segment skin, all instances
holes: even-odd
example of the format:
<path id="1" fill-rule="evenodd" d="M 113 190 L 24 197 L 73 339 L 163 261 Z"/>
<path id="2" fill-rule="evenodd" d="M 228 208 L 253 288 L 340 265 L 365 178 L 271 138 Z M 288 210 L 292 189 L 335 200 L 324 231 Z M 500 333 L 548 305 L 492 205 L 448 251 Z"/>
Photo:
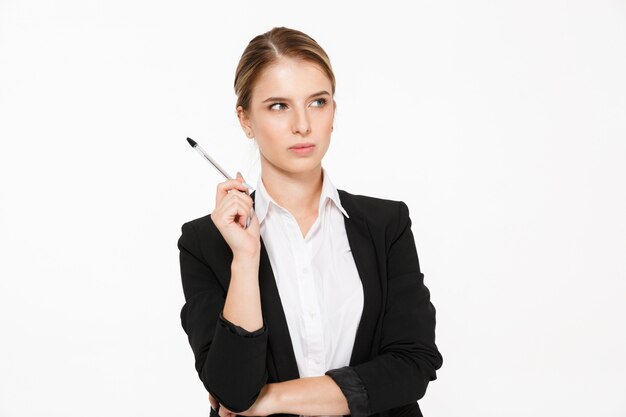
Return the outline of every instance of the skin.
<path id="1" fill-rule="evenodd" d="M 250 131 L 257 142 L 259 149 L 263 184 L 269 193 L 279 205 L 285 208 L 296 218 L 304 236 L 316 218 L 323 180 L 321 162 L 330 144 L 336 106 L 335 100 L 331 97 L 332 85 L 330 80 L 318 65 L 310 62 L 281 57 L 261 73 L 253 88 L 249 107 L 246 111 L 239 105 L 236 110 L 243 132 Z M 295 154 L 287 148 L 299 142 L 310 142 L 316 145 L 312 153 L 305 156 Z M 263 102 L 270 97 L 282 97 L 286 100 Z M 325 90 L 326 94 L 311 97 L 311 95 Z"/>
<path id="2" fill-rule="evenodd" d="M 253 87 L 249 108 L 236 107 L 236 112 L 244 134 L 251 132 L 247 137 L 256 139 L 259 149 L 263 184 L 274 200 L 294 216 L 304 237 L 316 219 L 323 181 L 321 162 L 330 144 L 336 106 L 332 93 L 332 82 L 316 63 L 285 57 L 281 57 L 262 71 Z M 285 413 L 311 415 L 344 415 L 349 413 L 346 399 L 337 385 L 328 375 L 298 379 L 279 383 L 269 383 L 265 385 L 253 406 L 244 412 L 236 414 L 221 405 L 209 393 L 209 400 L 213 408 L 219 408 L 219 415 L 223 417 L 244 416 L 264 416 L 277 413 Z M 239 173 L 236 179 L 224 182 L 218 190 L 218 201 L 224 198 L 231 200 L 231 206 L 238 209 L 229 209 L 226 204 L 212 216 L 234 253 L 258 253 L 259 235 L 259 224 L 255 214 L 247 231 L 241 229 L 252 203 L 251 198 L 245 193 L 229 193 L 231 189 L 246 190 L 240 185 L 244 180 Z M 288 148 L 300 142 L 310 142 L 315 145 L 313 152 L 307 155 L 298 155 Z M 266 101 L 269 97 L 281 97 L 281 99 Z"/>

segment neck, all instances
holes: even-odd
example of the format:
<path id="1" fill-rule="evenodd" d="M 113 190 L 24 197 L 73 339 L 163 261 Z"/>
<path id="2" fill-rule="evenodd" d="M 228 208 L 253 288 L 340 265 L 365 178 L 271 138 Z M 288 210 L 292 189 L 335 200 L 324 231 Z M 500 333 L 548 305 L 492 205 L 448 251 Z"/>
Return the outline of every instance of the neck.
<path id="1" fill-rule="evenodd" d="M 262 172 L 262 178 L 263 184 L 266 190 L 276 203 L 288 210 L 294 217 L 299 218 L 306 217 L 310 215 L 316 215 L 318 211 L 319 201 L 323 184 L 323 174 L 321 165 L 310 171 L 295 174 L 268 170 Z"/>

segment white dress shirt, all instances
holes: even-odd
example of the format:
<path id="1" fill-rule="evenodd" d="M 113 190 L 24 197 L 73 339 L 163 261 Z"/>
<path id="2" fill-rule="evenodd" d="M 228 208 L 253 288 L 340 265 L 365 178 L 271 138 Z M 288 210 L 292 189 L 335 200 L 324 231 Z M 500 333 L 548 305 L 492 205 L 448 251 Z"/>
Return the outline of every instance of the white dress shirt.
<path id="1" fill-rule="evenodd" d="M 357 329 L 361 318 L 364 298 L 362 285 L 347 238 L 343 216 L 350 218 L 341 204 L 338 193 L 331 181 L 325 168 L 323 168 L 323 184 L 318 207 L 318 216 L 304 238 L 295 217 L 286 209 L 278 205 L 266 191 L 261 176 L 257 183 L 255 199 L 255 211 L 260 223 L 260 232 L 268 253 L 288 326 L 300 377 L 322 376 L 328 370 L 349 365 Z"/>

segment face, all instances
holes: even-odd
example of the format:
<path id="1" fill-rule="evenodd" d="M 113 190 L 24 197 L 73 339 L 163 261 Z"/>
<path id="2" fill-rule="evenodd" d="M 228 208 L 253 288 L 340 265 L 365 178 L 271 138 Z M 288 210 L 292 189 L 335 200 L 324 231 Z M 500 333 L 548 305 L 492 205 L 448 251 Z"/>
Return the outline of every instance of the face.
<path id="1" fill-rule="evenodd" d="M 256 81 L 252 91 L 249 109 L 244 112 L 240 105 L 237 110 L 241 125 L 245 132 L 250 131 L 259 145 L 262 172 L 278 171 L 284 174 L 294 174 L 310 172 L 320 168 L 323 157 L 329 147 L 334 118 L 335 102 L 331 95 L 331 81 L 318 65 L 310 62 L 281 57 L 277 62 L 265 68 Z M 309 143 L 314 146 L 306 150 L 297 151 L 289 148 L 300 143 Z"/>

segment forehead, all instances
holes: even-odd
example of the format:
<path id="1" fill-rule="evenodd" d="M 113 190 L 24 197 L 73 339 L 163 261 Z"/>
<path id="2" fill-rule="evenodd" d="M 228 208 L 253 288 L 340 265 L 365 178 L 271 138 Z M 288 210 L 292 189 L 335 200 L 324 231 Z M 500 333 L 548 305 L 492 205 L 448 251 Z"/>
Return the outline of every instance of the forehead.
<path id="1" fill-rule="evenodd" d="M 252 99 L 261 101 L 270 96 L 277 96 L 296 99 L 300 97 L 307 97 L 311 94 L 318 91 L 323 90 L 331 91 L 331 81 L 321 67 L 315 63 L 291 58 L 281 57 L 275 62 L 266 67 L 260 74 L 255 83 L 253 90 Z"/>

